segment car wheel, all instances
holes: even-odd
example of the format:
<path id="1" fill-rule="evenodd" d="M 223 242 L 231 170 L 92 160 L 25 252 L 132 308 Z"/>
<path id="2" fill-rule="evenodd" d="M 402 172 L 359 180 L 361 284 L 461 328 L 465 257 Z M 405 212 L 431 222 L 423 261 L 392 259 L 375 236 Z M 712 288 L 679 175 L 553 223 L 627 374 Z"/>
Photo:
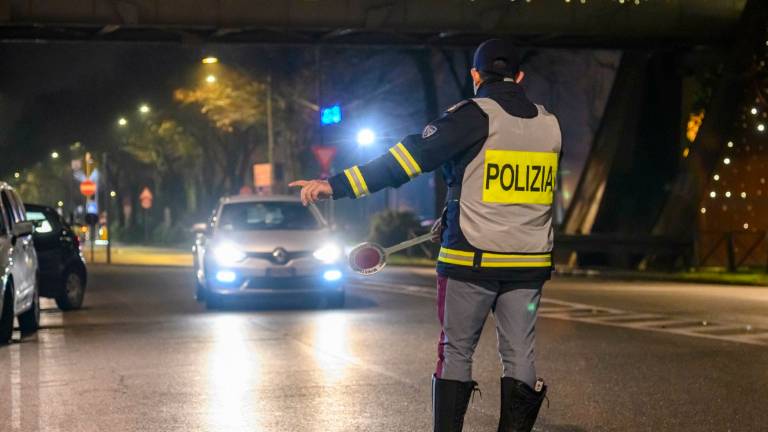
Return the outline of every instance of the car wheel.
<path id="1" fill-rule="evenodd" d="M 20 330 L 23 335 L 33 334 L 38 330 L 40 321 L 40 300 L 37 282 L 34 289 L 32 307 L 18 317 Z"/>
<path id="2" fill-rule="evenodd" d="M 80 309 L 83 303 L 85 290 L 85 284 L 80 274 L 76 271 L 70 271 L 66 276 L 63 292 L 60 293 L 55 299 L 57 305 L 61 310 L 66 311 Z"/>
<path id="3" fill-rule="evenodd" d="M 10 343 L 12 338 L 14 319 L 13 301 L 12 292 L 13 288 L 10 283 L 6 290 L 2 309 L 0 312 L 0 345 L 6 345 Z"/>
<path id="4" fill-rule="evenodd" d="M 331 309 L 337 309 L 344 308 L 345 304 L 345 291 L 342 290 L 341 292 L 333 293 L 328 296 L 326 302 L 327 307 Z"/>

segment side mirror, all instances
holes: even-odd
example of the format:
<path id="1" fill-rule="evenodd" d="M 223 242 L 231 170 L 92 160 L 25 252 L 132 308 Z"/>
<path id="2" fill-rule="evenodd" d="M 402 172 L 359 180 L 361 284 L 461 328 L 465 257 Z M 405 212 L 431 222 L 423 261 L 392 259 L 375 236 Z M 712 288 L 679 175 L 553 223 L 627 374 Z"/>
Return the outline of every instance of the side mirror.
<path id="1" fill-rule="evenodd" d="M 204 235 L 207 233 L 208 229 L 208 224 L 204 223 L 197 223 L 193 225 L 191 230 L 194 234 L 199 235 Z"/>
<path id="2" fill-rule="evenodd" d="M 14 238 L 17 238 L 33 234 L 34 230 L 34 224 L 31 222 L 20 222 L 15 224 L 14 224 L 12 233 Z"/>

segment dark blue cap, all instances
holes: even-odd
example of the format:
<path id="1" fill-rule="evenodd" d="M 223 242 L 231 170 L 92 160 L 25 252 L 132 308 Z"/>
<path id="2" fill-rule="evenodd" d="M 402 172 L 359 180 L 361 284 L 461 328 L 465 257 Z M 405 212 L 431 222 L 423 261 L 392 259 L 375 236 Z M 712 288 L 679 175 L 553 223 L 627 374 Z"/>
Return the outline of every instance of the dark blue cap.
<path id="1" fill-rule="evenodd" d="M 519 71 L 520 67 L 520 60 L 514 45 L 501 39 L 490 39 L 479 45 L 475 52 L 474 56 L 473 67 L 479 71 L 514 78 Z"/>

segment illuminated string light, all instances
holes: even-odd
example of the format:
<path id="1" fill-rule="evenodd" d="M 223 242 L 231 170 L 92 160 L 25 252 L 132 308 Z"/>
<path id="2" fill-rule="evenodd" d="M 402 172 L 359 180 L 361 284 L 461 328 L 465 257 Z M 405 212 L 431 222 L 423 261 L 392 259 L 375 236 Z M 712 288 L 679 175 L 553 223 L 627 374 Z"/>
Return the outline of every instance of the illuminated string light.
<path id="1" fill-rule="evenodd" d="M 706 208 L 702 207 L 700 210 L 701 213 L 704 214 L 707 212 Z"/>
<path id="2" fill-rule="evenodd" d="M 729 165 L 731 163 L 731 159 L 727 157 L 723 159 L 723 163 L 727 165 Z"/>
<path id="3" fill-rule="evenodd" d="M 715 191 L 711 191 L 709 195 L 712 198 L 716 198 L 717 194 Z"/>
<path id="4" fill-rule="evenodd" d="M 730 191 L 726 191 L 725 194 L 726 197 L 729 198 L 731 197 L 731 193 Z"/>
<path id="5" fill-rule="evenodd" d="M 715 174 L 713 177 L 713 178 L 715 181 L 719 181 L 720 180 L 720 176 L 719 174 Z"/>
<path id="6" fill-rule="evenodd" d="M 730 140 L 727 144 L 728 149 L 729 148 L 732 148 L 734 145 L 735 144 L 731 141 Z"/>
<path id="7" fill-rule="evenodd" d="M 758 109 L 756 107 L 752 107 L 750 111 L 751 114 L 753 115 L 757 115 L 758 113 Z"/>
<path id="8" fill-rule="evenodd" d="M 744 223 L 743 226 L 743 227 L 745 230 L 749 229 L 749 225 L 748 223 Z"/>
<path id="9" fill-rule="evenodd" d="M 747 195 L 747 193 L 743 191 L 742 191 L 740 195 L 742 197 L 740 198 L 746 199 Z"/>
<path id="10" fill-rule="evenodd" d="M 761 123 L 757 125 L 757 131 L 762 132 L 766 131 L 765 130 L 765 125 Z"/>

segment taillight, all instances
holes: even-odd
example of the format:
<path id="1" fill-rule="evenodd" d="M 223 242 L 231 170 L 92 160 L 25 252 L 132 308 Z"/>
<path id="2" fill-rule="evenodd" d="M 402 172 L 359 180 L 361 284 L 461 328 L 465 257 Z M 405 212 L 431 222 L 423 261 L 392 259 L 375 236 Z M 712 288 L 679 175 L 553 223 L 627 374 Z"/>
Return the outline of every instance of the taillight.
<path id="1" fill-rule="evenodd" d="M 76 249 L 80 250 L 80 239 L 78 235 L 73 235 L 73 243 Z"/>

